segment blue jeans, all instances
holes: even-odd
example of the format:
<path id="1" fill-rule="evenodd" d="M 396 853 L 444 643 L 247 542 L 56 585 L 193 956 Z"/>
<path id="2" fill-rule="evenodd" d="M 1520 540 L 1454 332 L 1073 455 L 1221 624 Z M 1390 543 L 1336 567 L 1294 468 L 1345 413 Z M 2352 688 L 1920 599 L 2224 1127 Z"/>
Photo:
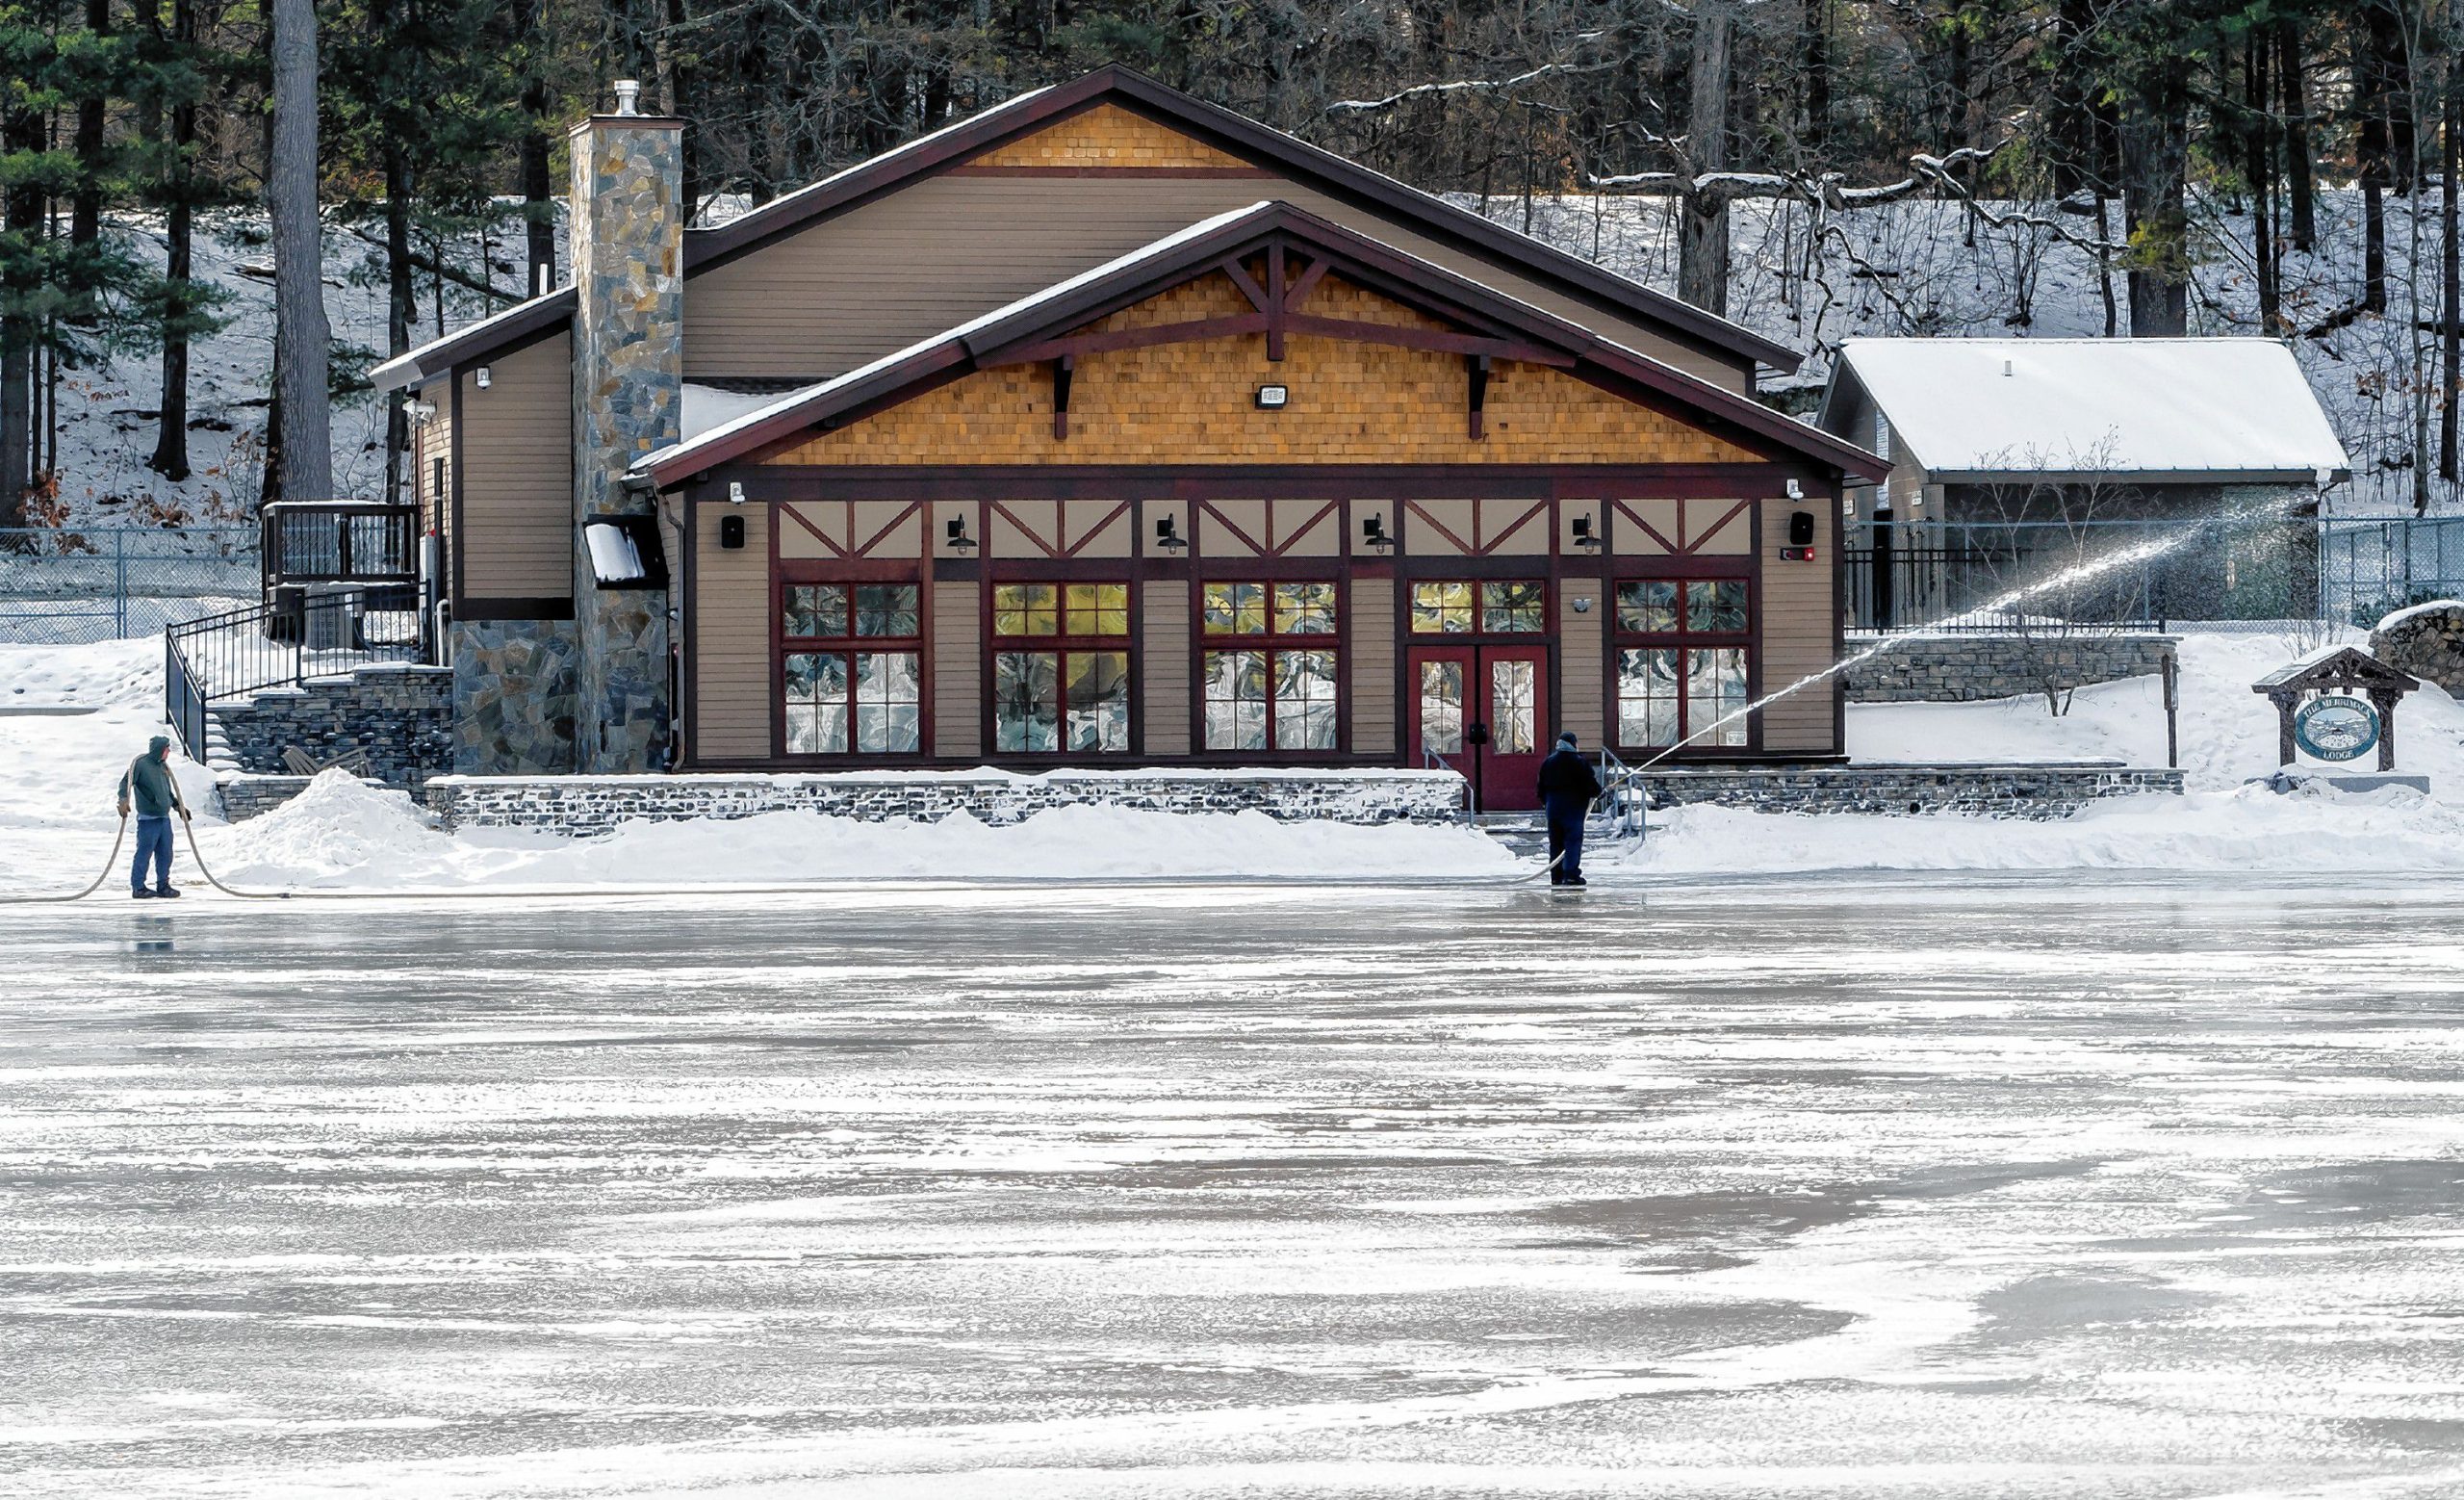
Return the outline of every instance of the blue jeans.
<path id="1" fill-rule="evenodd" d="M 131 870 L 132 889 L 146 890 L 145 870 L 150 858 L 155 866 L 154 886 L 158 889 L 167 887 L 173 844 L 172 821 L 168 815 L 140 815 L 137 819 L 137 844 Z"/>
<path id="2" fill-rule="evenodd" d="M 1555 866 L 1552 872 L 1552 884 L 1561 884 L 1581 878 L 1580 860 L 1585 829 L 1584 813 L 1578 811 L 1566 814 L 1552 812 L 1547 819 L 1550 853 Z"/>

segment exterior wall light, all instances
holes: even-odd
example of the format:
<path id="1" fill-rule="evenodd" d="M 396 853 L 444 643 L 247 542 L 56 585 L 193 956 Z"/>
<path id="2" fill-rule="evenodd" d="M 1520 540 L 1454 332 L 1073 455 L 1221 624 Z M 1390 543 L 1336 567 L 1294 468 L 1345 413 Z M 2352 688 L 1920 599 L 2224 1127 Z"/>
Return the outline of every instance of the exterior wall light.
<path id="1" fill-rule="evenodd" d="M 747 500 L 746 492 L 741 481 L 730 481 L 728 499 L 731 504 L 740 505 L 745 504 Z"/>
<path id="2" fill-rule="evenodd" d="M 475 375 L 475 382 L 477 389 L 484 391 L 490 389 L 492 384 L 492 367 L 482 365 L 476 368 Z"/>
<path id="3" fill-rule="evenodd" d="M 1177 534 L 1177 519 L 1168 515 L 1158 517 L 1155 524 L 1156 539 L 1158 545 L 1168 553 L 1177 553 L 1187 550 L 1191 543 Z"/>
<path id="4" fill-rule="evenodd" d="M 1273 410 L 1284 408 L 1289 402 L 1289 387 L 1281 384 L 1260 385 L 1255 394 L 1255 404 L 1259 409 Z"/>
<path id="5" fill-rule="evenodd" d="M 962 516 L 953 516 L 946 524 L 946 544 L 951 550 L 963 553 L 970 553 L 977 549 L 978 543 L 968 536 L 965 520 Z"/>
<path id="6" fill-rule="evenodd" d="M 1383 555 L 1389 554 L 1396 545 L 1396 539 L 1385 531 L 1382 515 L 1373 514 L 1364 518 L 1362 525 L 1364 543 Z"/>
<path id="7" fill-rule="evenodd" d="M 1574 517 L 1569 525 L 1575 545 L 1595 556 L 1604 544 L 1603 539 L 1595 533 L 1593 519 L 1589 514 Z"/>

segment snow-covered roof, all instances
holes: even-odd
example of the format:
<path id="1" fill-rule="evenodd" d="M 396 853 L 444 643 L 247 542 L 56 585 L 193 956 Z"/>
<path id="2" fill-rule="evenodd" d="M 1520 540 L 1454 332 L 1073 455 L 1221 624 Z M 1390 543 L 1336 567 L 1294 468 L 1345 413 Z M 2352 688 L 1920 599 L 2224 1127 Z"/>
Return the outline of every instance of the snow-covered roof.
<path id="1" fill-rule="evenodd" d="M 1842 380 L 1851 377 L 1884 413 L 1908 455 L 1937 478 L 1965 474 L 2223 475 L 2301 478 L 2347 476 L 2350 462 L 2288 347 L 2261 338 L 2108 339 L 1894 338 L 1846 340 L 1824 406 L 1824 425 L 1836 432 Z"/>

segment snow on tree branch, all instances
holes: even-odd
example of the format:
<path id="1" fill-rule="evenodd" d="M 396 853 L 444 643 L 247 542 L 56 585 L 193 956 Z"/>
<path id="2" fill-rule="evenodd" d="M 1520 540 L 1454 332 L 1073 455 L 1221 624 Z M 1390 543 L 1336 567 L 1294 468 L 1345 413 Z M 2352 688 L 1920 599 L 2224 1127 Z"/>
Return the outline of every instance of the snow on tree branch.
<path id="1" fill-rule="evenodd" d="M 1338 100 L 1325 106 L 1326 113 L 1364 113 L 1387 109 L 1412 98 L 1433 94 L 1469 91 L 1491 91 L 1509 89 L 1554 74 L 1581 74 L 1603 71 L 1614 65 L 1611 62 L 1578 64 L 1561 62 L 1546 64 L 1504 79 L 1458 80 L 1423 84 L 1409 87 L 1381 98 Z M 1579 34 L 1571 39 L 1578 44 L 1600 40 L 1606 33 L 1598 31 Z"/>

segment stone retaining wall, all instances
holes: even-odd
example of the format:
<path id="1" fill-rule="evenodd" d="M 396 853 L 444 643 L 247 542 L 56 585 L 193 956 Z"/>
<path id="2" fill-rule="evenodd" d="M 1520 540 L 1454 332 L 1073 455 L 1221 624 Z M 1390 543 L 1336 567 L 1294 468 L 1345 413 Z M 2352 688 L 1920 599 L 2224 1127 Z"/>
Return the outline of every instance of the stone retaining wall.
<path id="1" fill-rule="evenodd" d="M 217 791 L 223 817 L 232 822 L 244 821 L 271 811 L 299 794 L 313 779 L 307 776 L 243 773 L 223 776 L 218 781 Z"/>
<path id="2" fill-rule="evenodd" d="M 282 774 L 292 771 L 283 759 L 283 750 L 297 746 L 321 764 L 330 764 L 355 750 L 366 750 L 369 762 L 357 774 L 416 792 L 428 778 L 450 768 L 453 736 L 451 673 L 441 667 L 386 665 L 363 668 L 346 677 L 312 680 L 301 686 L 265 689 L 246 700 L 214 705 L 211 711 L 233 763 L 244 772 Z"/>
<path id="3" fill-rule="evenodd" d="M 806 811 L 876 822 L 903 816 L 929 820 L 962 812 L 990 824 L 1015 823 L 1043 809 L 1087 804 L 1172 813 L 1259 812 L 1283 821 L 1321 819 L 1358 824 L 1444 821 L 1462 810 L 1463 782 L 1451 772 L 1397 769 L 1316 771 L 1056 771 L 1033 777 L 988 770 L 942 773 L 851 772 L 834 774 L 506 777 L 439 776 L 426 782 L 425 800 L 446 827 L 519 827 L 598 835 L 632 819 L 741 818 L 777 811 Z"/>
<path id="4" fill-rule="evenodd" d="M 1908 815 L 1951 813 L 2033 820 L 2060 819 L 2099 799 L 2145 794 L 2180 794 L 2183 790 L 2182 771 L 2088 763 L 2065 764 L 1966 765 L 1875 764 L 1726 770 L 1681 770 L 1648 774 L 1642 779 L 1655 803 L 1705 803 L 1772 813 Z"/>
<path id="5" fill-rule="evenodd" d="M 2067 688 L 2160 672 L 2166 659 L 2175 655 L 2177 636 L 2143 634 L 2035 638 L 2003 633 L 1903 638 L 1891 650 L 1843 673 L 1847 699 L 1852 702 L 1959 702 L 2041 694 L 2049 678 Z M 1846 654 L 1851 657 L 1883 639 L 1869 633 L 1851 633 L 1846 640 Z"/>
<path id="6" fill-rule="evenodd" d="M 2369 638 L 2369 654 L 2391 667 L 2435 685 L 2452 694 L 2464 694 L 2464 601 L 2436 601 L 2395 611 L 2381 620 Z"/>

